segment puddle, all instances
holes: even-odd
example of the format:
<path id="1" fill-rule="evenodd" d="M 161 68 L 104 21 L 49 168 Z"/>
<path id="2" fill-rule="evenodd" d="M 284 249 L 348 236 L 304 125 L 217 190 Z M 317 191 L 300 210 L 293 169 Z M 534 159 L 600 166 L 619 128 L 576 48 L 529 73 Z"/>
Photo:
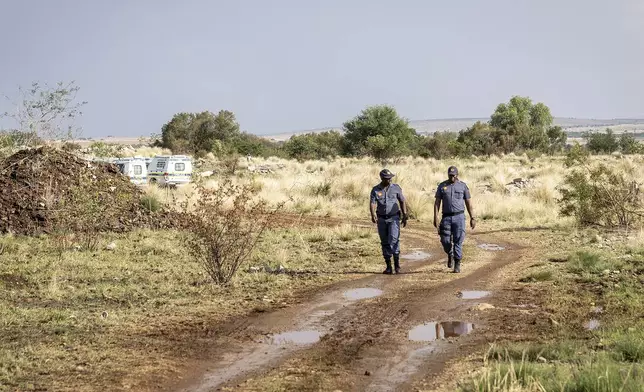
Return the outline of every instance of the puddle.
<path id="1" fill-rule="evenodd" d="M 595 330 L 600 327 L 601 324 L 599 320 L 595 319 L 592 319 L 590 320 L 584 324 L 584 328 L 585 328 L 588 330 Z"/>
<path id="2" fill-rule="evenodd" d="M 479 244 L 478 247 L 485 250 L 492 251 L 501 251 L 505 249 L 505 248 L 499 245 L 495 244 L 483 243 L 485 244 Z"/>
<path id="3" fill-rule="evenodd" d="M 455 321 L 457 322 L 431 322 L 419 325 L 410 330 L 407 338 L 412 341 L 427 342 L 453 337 L 457 337 L 469 334 L 474 328 L 474 324 L 461 322 Z"/>
<path id="4" fill-rule="evenodd" d="M 382 295 L 382 290 L 374 288 L 359 288 L 344 292 L 343 295 L 346 299 L 351 300 L 358 300 L 376 297 Z"/>
<path id="5" fill-rule="evenodd" d="M 486 297 L 490 295 L 492 293 L 489 291 L 462 291 L 458 293 L 458 297 L 462 299 L 478 299 Z"/>
<path id="6" fill-rule="evenodd" d="M 315 330 L 306 330 L 302 331 L 292 331 L 286 332 L 272 336 L 271 344 L 312 344 L 318 342 L 320 339 L 321 333 Z"/>
<path id="7" fill-rule="evenodd" d="M 429 253 L 421 251 L 415 251 L 409 254 L 401 255 L 402 260 L 403 259 L 415 261 L 416 261 L 428 259 L 431 255 Z"/>

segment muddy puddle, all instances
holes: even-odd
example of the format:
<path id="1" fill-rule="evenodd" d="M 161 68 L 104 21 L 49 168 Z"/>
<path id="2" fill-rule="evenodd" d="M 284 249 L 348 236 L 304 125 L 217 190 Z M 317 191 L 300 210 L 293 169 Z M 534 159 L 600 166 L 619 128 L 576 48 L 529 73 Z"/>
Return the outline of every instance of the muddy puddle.
<path id="1" fill-rule="evenodd" d="M 271 343 L 279 345 L 284 344 L 312 344 L 317 342 L 320 340 L 321 334 L 319 331 L 313 330 L 306 330 L 302 331 L 290 331 L 275 335 L 273 335 L 271 339 Z"/>
<path id="2" fill-rule="evenodd" d="M 430 258 L 431 255 L 429 253 L 421 251 L 414 251 L 412 252 L 407 254 L 401 255 L 401 258 L 407 260 L 413 261 L 417 261 L 424 260 Z"/>
<path id="3" fill-rule="evenodd" d="M 487 243 L 483 243 L 485 244 L 479 244 L 478 247 L 484 250 L 493 251 L 501 251 L 505 249 L 505 248 L 499 245 L 495 244 Z"/>
<path id="4" fill-rule="evenodd" d="M 471 299 L 480 299 L 488 296 L 492 293 L 489 291 L 484 291 L 470 290 L 468 291 L 462 291 L 457 294 L 459 298 L 468 300 Z"/>
<path id="5" fill-rule="evenodd" d="M 366 299 L 375 297 L 379 296 L 383 294 L 382 290 L 374 288 L 358 288 L 356 289 L 350 290 L 343 293 L 344 298 L 352 301 Z"/>
<path id="6" fill-rule="evenodd" d="M 474 330 L 474 324 L 457 321 L 452 321 L 448 322 L 430 322 L 419 325 L 410 330 L 407 338 L 412 341 L 423 342 L 431 342 L 437 340 L 466 335 L 470 333 Z"/>
<path id="7" fill-rule="evenodd" d="M 601 325 L 600 321 L 596 319 L 592 319 L 585 323 L 584 324 L 584 328 L 591 331 L 594 330 L 598 329 Z"/>

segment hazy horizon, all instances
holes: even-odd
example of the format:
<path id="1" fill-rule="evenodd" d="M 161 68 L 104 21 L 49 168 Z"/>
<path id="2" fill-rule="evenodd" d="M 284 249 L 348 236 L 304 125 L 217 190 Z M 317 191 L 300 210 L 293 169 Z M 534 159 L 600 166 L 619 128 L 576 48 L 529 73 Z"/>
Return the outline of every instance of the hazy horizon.
<path id="1" fill-rule="evenodd" d="M 243 130 L 264 136 L 339 126 L 370 104 L 392 104 L 400 115 L 411 120 L 488 118 L 498 103 L 507 101 L 512 95 L 525 95 L 549 105 L 555 117 L 587 119 L 644 119 L 644 1 L 630 0 L 609 2 L 570 0 L 566 2 L 464 1 L 458 4 L 434 1 L 404 0 L 396 3 L 368 0 L 303 2 L 291 0 L 233 2 L 188 0 L 184 2 L 142 0 L 101 3 L 76 0 L 0 0 L 3 11 L 0 17 L 0 38 L 3 59 L 0 63 L 0 93 L 14 97 L 19 85 L 28 86 L 34 81 L 49 82 L 75 80 L 80 88 L 78 98 L 89 102 L 78 124 L 83 126 L 85 137 L 122 136 L 146 136 L 157 132 L 177 112 L 233 110 Z M 8 109 L 6 100 L 1 100 L 0 112 Z M 12 127 L 5 120 L 0 127 Z"/>

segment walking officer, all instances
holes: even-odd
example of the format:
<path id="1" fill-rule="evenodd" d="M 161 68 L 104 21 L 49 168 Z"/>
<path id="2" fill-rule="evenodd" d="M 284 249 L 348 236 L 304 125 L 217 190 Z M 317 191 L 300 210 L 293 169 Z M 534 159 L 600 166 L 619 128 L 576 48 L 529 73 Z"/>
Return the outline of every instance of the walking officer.
<path id="1" fill-rule="evenodd" d="M 470 225 L 473 230 L 476 226 L 476 222 L 470 200 L 471 198 L 468 186 L 463 182 L 458 179 L 458 169 L 454 166 L 448 167 L 448 180 L 441 183 L 438 187 L 435 195 L 434 214 L 434 226 L 438 228 L 438 231 L 443 248 L 448 255 L 447 268 L 453 268 L 453 273 L 459 273 L 462 259 L 462 245 L 465 238 L 465 207 L 470 217 Z M 442 218 L 439 225 L 437 218 L 442 204 Z"/>
<path id="2" fill-rule="evenodd" d="M 392 274 L 392 266 L 391 262 L 392 256 L 394 261 L 394 269 L 396 274 L 400 273 L 400 261 L 399 263 L 400 251 L 399 239 L 400 233 L 400 222 L 404 228 L 407 222 L 407 208 L 405 198 L 400 186 L 391 182 L 394 175 L 389 169 L 383 169 L 380 173 L 381 182 L 372 189 L 370 196 L 370 210 L 372 223 L 377 223 L 378 231 L 381 243 L 382 253 L 386 263 L 386 268 L 383 274 Z"/>

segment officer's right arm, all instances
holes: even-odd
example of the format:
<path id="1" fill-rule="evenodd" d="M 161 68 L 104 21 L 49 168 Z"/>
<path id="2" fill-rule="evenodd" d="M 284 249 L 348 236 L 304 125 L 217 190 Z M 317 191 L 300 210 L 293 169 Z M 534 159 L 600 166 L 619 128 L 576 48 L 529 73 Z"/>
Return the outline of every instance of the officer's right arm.
<path id="1" fill-rule="evenodd" d="M 369 205 L 371 217 L 372 222 L 375 223 L 376 221 L 376 210 L 377 206 L 376 195 L 375 189 L 372 189 L 370 196 L 370 200 Z"/>
<path id="2" fill-rule="evenodd" d="M 442 199 L 441 198 L 440 189 L 440 185 L 439 185 L 436 192 L 435 196 L 434 211 L 434 227 L 438 227 L 438 215 L 440 208 Z"/>

